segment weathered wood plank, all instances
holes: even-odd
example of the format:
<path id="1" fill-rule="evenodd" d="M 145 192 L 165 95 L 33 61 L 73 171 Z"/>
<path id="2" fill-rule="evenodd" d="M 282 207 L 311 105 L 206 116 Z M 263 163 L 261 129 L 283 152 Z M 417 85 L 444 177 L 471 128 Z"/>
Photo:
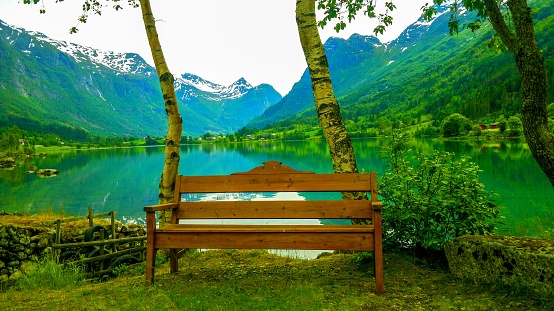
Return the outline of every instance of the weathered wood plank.
<path id="1" fill-rule="evenodd" d="M 181 176 L 180 181 L 180 193 L 211 193 L 234 192 L 334 192 L 371 191 L 371 178 L 370 174 L 283 174 L 269 175 L 261 174 L 257 175 L 250 174 L 246 175 L 203 176 Z"/>
<path id="2" fill-rule="evenodd" d="M 313 250 L 360 250 L 373 251 L 374 247 L 374 242 L 373 233 L 331 232 L 244 232 L 235 231 L 219 232 L 190 232 L 183 231 L 179 232 L 157 232 L 155 242 L 155 248 L 179 248 L 234 249 L 290 249 Z"/>
<path id="3" fill-rule="evenodd" d="M 289 219 L 339 219 L 372 218 L 371 201 L 367 200 L 320 200 L 318 201 L 220 201 L 198 202 L 180 202 L 176 217 L 179 219 Z"/>
<path id="4" fill-rule="evenodd" d="M 159 233 L 173 233 L 188 232 L 195 233 L 234 232 L 249 233 L 253 232 L 276 233 L 293 233 L 297 232 L 318 233 L 324 232 L 333 233 L 373 233 L 375 228 L 371 225 L 287 225 L 254 225 L 232 224 L 227 225 L 211 224 L 169 224 L 161 228 L 155 230 L 157 236 Z"/>

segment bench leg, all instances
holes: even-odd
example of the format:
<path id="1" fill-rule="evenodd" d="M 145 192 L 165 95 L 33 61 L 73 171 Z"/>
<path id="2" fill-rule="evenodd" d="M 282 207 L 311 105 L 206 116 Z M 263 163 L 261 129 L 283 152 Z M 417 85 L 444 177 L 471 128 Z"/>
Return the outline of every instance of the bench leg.
<path id="1" fill-rule="evenodd" d="M 384 271 L 383 262 L 383 254 L 382 249 L 376 249 L 374 253 L 375 263 L 375 273 L 376 293 L 379 294 L 383 294 L 385 290 L 384 287 L 384 274 L 383 269 Z"/>
<path id="2" fill-rule="evenodd" d="M 155 212 L 148 212 L 146 216 L 147 224 L 147 236 L 146 259 L 146 277 L 145 284 L 150 285 L 154 283 L 155 264 L 156 252 L 156 248 L 154 247 L 155 233 L 156 223 L 155 216 Z"/>
<path id="3" fill-rule="evenodd" d="M 147 246 L 146 257 L 146 278 L 145 283 L 146 285 L 150 285 L 154 284 L 155 266 L 156 249 L 155 249 L 148 244 Z"/>
<path id="4" fill-rule="evenodd" d="M 177 272 L 178 270 L 178 249 L 170 249 L 169 253 L 170 259 L 170 272 L 173 273 Z"/>

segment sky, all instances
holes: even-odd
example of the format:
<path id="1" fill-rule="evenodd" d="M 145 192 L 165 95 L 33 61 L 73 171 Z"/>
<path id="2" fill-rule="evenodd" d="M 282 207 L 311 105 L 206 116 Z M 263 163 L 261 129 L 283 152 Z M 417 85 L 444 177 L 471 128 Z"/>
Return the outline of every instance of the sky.
<path id="1" fill-rule="evenodd" d="M 307 65 L 302 52 L 295 21 L 295 0 L 151 0 L 152 11 L 157 21 L 157 30 L 170 71 L 174 74 L 192 73 L 212 82 L 226 86 L 242 77 L 255 86 L 264 83 L 270 84 L 284 96 L 300 78 Z M 110 6 L 103 9 L 102 16 L 92 15 L 86 24 L 78 24 L 77 19 L 81 13 L 82 0 L 66 0 L 56 4 L 54 0 L 44 0 L 36 5 L 23 5 L 21 0 L 0 0 L 0 20 L 31 31 L 39 31 L 54 39 L 63 40 L 99 49 L 118 52 L 134 52 L 140 54 L 148 63 L 153 64 L 140 10 L 128 7 L 125 0 L 121 2 L 124 9 L 117 12 Z M 378 36 L 383 43 L 394 39 L 409 25 L 416 21 L 422 13 L 420 9 L 428 0 L 394 0 L 397 9 L 392 12 L 393 24 L 383 35 Z M 355 21 L 338 34 L 332 28 L 332 23 L 319 32 L 323 42 L 330 37 L 348 38 L 354 33 L 372 36 L 376 21 L 359 15 Z M 69 34 L 69 29 L 78 25 L 78 34 Z M 47 14 L 38 13 L 44 5 Z M 385 0 L 377 0 L 377 4 L 384 4 Z"/>

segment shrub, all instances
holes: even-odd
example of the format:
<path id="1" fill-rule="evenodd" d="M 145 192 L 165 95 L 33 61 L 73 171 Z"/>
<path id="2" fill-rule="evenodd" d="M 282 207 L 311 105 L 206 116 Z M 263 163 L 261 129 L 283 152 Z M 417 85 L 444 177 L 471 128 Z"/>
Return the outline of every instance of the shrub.
<path id="1" fill-rule="evenodd" d="M 507 127 L 507 122 L 504 116 L 502 115 L 501 115 L 498 120 L 497 122 L 500 132 L 503 133 L 506 131 Z"/>
<path id="2" fill-rule="evenodd" d="M 441 249 L 444 243 L 453 238 L 470 234 L 489 234 L 494 230 L 499 216 L 499 207 L 493 203 L 493 194 L 486 192 L 478 177 L 479 167 L 467 157 L 455 158 L 453 153 L 435 151 L 431 155 L 420 154 L 413 157 L 413 163 L 408 158 L 408 151 L 405 147 L 408 136 L 395 131 L 391 144 L 385 148 L 389 167 L 380 180 L 380 192 L 384 204 L 383 215 L 383 230 L 386 246 L 409 248 Z"/>
<path id="3" fill-rule="evenodd" d="M 522 129 L 523 127 L 521 119 L 517 116 L 512 116 L 507 120 L 507 125 L 508 131 L 506 132 L 509 137 L 517 137 L 521 135 L 522 133 Z"/>
<path id="4" fill-rule="evenodd" d="M 464 134 L 471 130 L 471 123 L 469 119 L 459 113 L 455 113 L 445 118 L 442 124 L 442 133 L 444 137 L 450 137 L 459 136 Z"/>

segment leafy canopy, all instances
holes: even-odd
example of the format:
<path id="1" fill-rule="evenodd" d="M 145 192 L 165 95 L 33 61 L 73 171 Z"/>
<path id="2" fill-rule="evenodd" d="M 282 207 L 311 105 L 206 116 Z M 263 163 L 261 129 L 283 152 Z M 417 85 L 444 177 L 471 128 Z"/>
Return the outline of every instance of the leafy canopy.
<path id="1" fill-rule="evenodd" d="M 376 14 L 376 10 L 377 0 L 317 0 L 317 8 L 324 11 L 324 16 L 322 20 L 317 23 L 319 27 L 324 28 L 328 23 L 336 19 L 338 20 L 334 27 L 336 32 L 345 29 L 346 25 L 345 18 L 350 23 L 356 16 L 359 11 L 363 9 L 363 15 L 367 16 L 370 18 L 378 18 L 379 24 L 374 29 L 374 34 L 383 34 L 387 26 L 392 25 L 393 17 L 388 14 L 396 8 L 392 1 L 385 2 L 385 13 Z"/>
<path id="2" fill-rule="evenodd" d="M 376 14 L 377 0 L 317 0 L 318 9 L 324 11 L 324 16 L 322 20 L 317 23 L 323 29 L 331 20 L 338 20 L 334 27 L 337 32 L 346 28 L 346 20 L 350 22 L 355 19 L 358 12 L 362 11 L 364 15 L 370 18 L 378 18 L 379 24 L 374 29 L 375 34 L 383 34 L 387 27 L 393 23 L 393 17 L 389 15 L 396 7 L 392 1 L 385 1 L 385 13 Z M 479 29 L 488 16 L 484 0 L 433 0 L 432 4 L 426 3 L 421 9 L 423 18 L 428 21 L 432 20 L 438 13 L 438 7 L 448 3 L 450 6 L 450 20 L 448 25 L 450 30 L 451 35 L 458 34 L 460 29 L 468 28 L 474 31 Z M 470 11 L 475 11 L 477 14 L 476 19 L 460 26 L 460 16 L 465 10 Z M 498 5 L 500 10 L 506 12 L 507 1 L 506 0 L 495 1 Z"/>
<path id="3" fill-rule="evenodd" d="M 102 9 L 110 5 L 117 11 L 118 11 L 124 8 L 119 4 L 124 0 L 105 0 L 102 2 L 98 0 L 83 0 L 82 10 L 82 14 L 78 18 L 78 23 L 86 23 L 89 17 L 90 13 L 98 15 L 102 15 Z M 23 4 L 35 4 L 41 2 L 40 14 L 46 13 L 46 8 L 43 0 L 23 0 Z M 139 8 L 139 0 L 127 0 L 128 5 L 134 8 Z M 70 28 L 70 33 L 76 33 L 78 30 L 77 25 Z M 63 2 L 65 0 L 55 0 L 55 3 Z"/>

